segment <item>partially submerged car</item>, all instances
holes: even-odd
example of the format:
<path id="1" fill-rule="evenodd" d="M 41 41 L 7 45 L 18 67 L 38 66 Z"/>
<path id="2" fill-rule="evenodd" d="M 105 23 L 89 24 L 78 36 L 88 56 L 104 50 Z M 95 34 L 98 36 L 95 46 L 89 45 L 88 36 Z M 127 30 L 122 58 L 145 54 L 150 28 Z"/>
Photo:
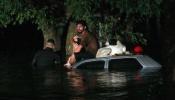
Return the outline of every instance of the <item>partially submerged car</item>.
<path id="1" fill-rule="evenodd" d="M 150 57 L 146 55 L 123 55 L 119 56 L 114 56 L 102 57 L 90 59 L 85 60 L 78 62 L 72 66 L 74 67 L 72 68 L 83 69 L 141 69 L 150 68 L 154 68 L 158 69 L 162 67 L 161 64 L 160 64 L 156 61 Z"/>

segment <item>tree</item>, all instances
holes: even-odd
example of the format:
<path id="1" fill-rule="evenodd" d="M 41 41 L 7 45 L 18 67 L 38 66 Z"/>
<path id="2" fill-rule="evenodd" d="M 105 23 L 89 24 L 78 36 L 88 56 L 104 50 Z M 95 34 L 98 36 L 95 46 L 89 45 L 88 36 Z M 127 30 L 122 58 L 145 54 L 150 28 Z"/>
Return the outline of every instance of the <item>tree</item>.
<path id="1" fill-rule="evenodd" d="M 0 27 L 6 27 L 10 24 L 16 25 L 17 24 L 21 24 L 26 21 L 30 21 L 33 23 L 38 25 L 38 29 L 40 29 L 43 31 L 45 38 L 49 38 L 50 32 L 57 32 L 58 28 L 61 24 L 65 22 L 65 17 L 64 4 L 64 0 L 58 0 L 60 1 L 54 0 L 0 0 Z"/>
<path id="2" fill-rule="evenodd" d="M 66 21 L 70 18 L 74 21 L 81 19 L 86 20 L 88 24 L 90 31 L 95 31 L 98 35 L 100 41 L 105 41 L 108 39 L 117 39 L 121 37 L 125 40 L 129 40 L 129 42 L 136 43 L 140 43 L 145 44 L 144 33 L 142 34 L 136 30 L 134 30 L 135 24 L 144 21 L 149 21 L 149 17 L 150 18 L 154 16 L 159 17 L 161 12 L 161 6 L 162 0 L 0 0 L 0 27 L 5 27 L 10 24 L 21 24 L 26 21 L 30 21 L 38 25 L 38 29 L 42 30 L 45 38 L 54 37 L 55 33 L 62 33 L 58 31 Z M 137 37 L 141 35 L 141 39 Z"/>
<path id="3" fill-rule="evenodd" d="M 68 10 L 73 19 L 73 20 L 82 19 L 86 20 L 92 30 L 94 26 L 99 32 L 100 40 L 102 41 L 106 39 L 107 36 L 109 39 L 113 37 L 117 38 L 122 36 L 126 37 L 125 40 L 129 40 L 126 38 L 129 38 L 131 43 L 140 43 L 145 45 L 146 41 L 143 37 L 144 34 L 142 34 L 136 30 L 133 29 L 136 23 L 138 23 L 142 21 L 148 21 L 149 19 L 150 18 L 154 16 L 159 17 L 161 12 L 161 6 L 162 0 L 75 0 L 66 0 L 66 4 L 68 8 Z M 141 39 L 138 37 L 141 36 Z"/>
<path id="4" fill-rule="evenodd" d="M 42 1 L 30 0 L 1 0 L 0 3 L 1 7 L 0 16 L 0 24 L 1 26 L 5 26 L 9 24 L 14 24 L 18 23 L 20 24 L 27 20 L 30 20 L 35 23 L 38 24 L 39 28 L 44 30 L 43 27 L 51 25 L 57 26 L 58 25 L 57 22 L 60 21 L 61 21 L 64 16 L 61 14 L 64 14 L 64 10 L 59 8 L 59 7 L 64 5 L 55 0 L 45 0 L 41 2 Z"/>

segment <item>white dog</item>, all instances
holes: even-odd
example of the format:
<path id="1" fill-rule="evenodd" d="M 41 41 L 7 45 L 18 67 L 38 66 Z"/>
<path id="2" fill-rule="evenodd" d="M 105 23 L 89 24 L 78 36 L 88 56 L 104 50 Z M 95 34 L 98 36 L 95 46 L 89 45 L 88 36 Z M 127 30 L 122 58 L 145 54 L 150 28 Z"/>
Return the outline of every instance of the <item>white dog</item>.
<path id="1" fill-rule="evenodd" d="M 117 45 L 111 45 L 108 43 L 107 42 L 106 47 L 100 48 L 97 52 L 96 57 L 103 57 L 116 55 L 120 55 L 128 53 L 128 51 L 126 51 L 126 46 L 124 45 L 119 41 L 117 41 Z"/>

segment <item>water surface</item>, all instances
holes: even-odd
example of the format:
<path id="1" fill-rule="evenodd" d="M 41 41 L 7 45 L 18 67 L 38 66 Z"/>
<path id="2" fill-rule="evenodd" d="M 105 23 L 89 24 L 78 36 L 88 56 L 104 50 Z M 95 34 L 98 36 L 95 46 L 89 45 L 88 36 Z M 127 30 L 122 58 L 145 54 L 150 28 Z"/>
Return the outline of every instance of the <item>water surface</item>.
<path id="1" fill-rule="evenodd" d="M 167 87 L 164 80 L 163 75 L 161 70 L 155 70 L 151 69 L 147 70 L 120 70 L 122 71 L 116 70 L 77 70 L 67 71 L 61 68 L 63 66 L 58 66 L 54 68 L 46 68 L 37 70 L 32 68 L 31 64 L 23 63 L 10 63 L 6 64 L 0 64 L 0 99 L 19 99 L 17 100 L 39 99 L 60 100 L 58 99 L 71 100 L 132 100 L 130 99 L 137 100 L 165 100 L 166 97 Z"/>

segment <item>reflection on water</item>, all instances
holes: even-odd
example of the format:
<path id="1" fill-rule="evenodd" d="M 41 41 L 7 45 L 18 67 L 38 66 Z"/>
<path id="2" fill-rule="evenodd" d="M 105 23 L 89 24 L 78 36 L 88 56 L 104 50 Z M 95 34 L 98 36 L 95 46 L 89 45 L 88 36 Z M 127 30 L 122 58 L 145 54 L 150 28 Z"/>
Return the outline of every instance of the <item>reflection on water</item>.
<path id="1" fill-rule="evenodd" d="M 110 72 L 112 73 L 106 72 L 102 72 L 97 74 L 98 76 L 98 77 L 97 81 L 100 82 L 100 86 L 107 87 L 116 87 L 121 88 L 126 86 L 127 85 L 126 82 L 127 84 L 126 73 L 122 72 Z"/>
<path id="2" fill-rule="evenodd" d="M 161 89 L 160 87 L 163 85 L 160 71 L 158 71 L 154 70 L 154 72 L 150 70 L 138 71 L 125 71 L 121 72 L 117 71 L 97 70 L 99 71 L 85 70 L 73 70 L 75 71 L 67 72 L 69 84 L 69 87 L 70 85 L 73 93 L 74 93 L 73 98 L 77 97 L 81 97 L 79 100 L 83 100 L 82 99 L 82 95 L 83 95 L 83 99 L 89 100 L 90 99 L 97 100 L 97 99 L 101 100 L 112 99 L 117 99 L 124 100 L 128 99 L 129 100 L 131 96 L 133 99 L 148 100 L 155 100 L 155 97 L 157 97 L 162 94 L 160 93 Z M 90 97 L 95 97 L 93 98 Z"/>
<path id="3" fill-rule="evenodd" d="M 130 99 L 139 100 L 165 100 L 163 99 L 159 99 L 163 96 L 167 96 L 163 94 L 166 92 L 164 88 L 166 87 L 163 80 L 161 70 L 152 70 L 154 69 L 148 70 L 128 71 L 106 70 L 78 70 L 68 71 L 58 68 L 63 66 L 58 66 L 55 68 L 50 69 L 46 69 L 34 70 L 29 64 L 17 64 L 8 64 L 0 65 L 0 99 L 14 98 L 23 100 L 26 99 L 36 99 L 34 98 L 43 99 L 60 100 L 64 99 L 69 100 L 123 100 L 132 100 Z"/>

